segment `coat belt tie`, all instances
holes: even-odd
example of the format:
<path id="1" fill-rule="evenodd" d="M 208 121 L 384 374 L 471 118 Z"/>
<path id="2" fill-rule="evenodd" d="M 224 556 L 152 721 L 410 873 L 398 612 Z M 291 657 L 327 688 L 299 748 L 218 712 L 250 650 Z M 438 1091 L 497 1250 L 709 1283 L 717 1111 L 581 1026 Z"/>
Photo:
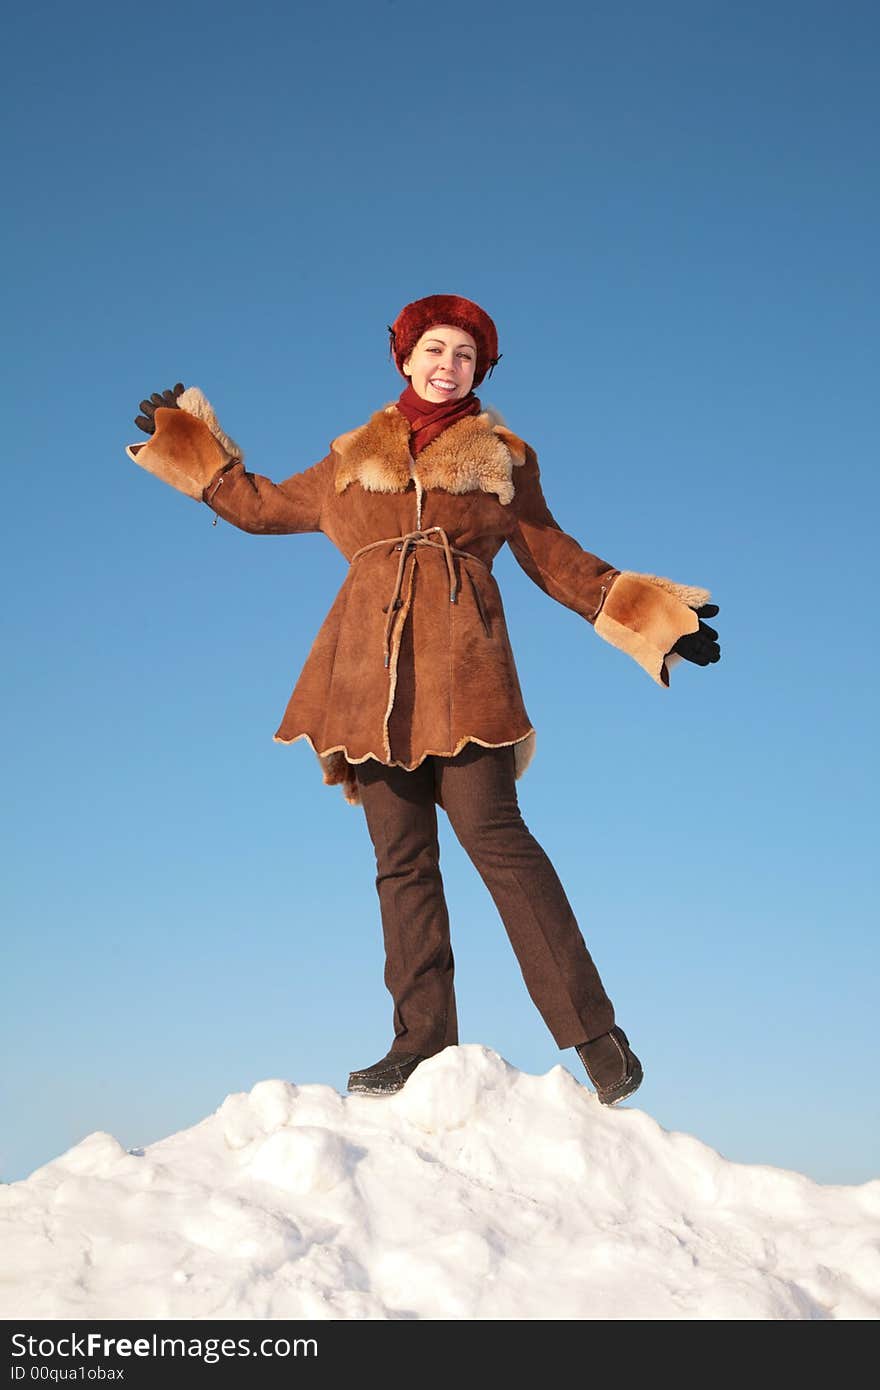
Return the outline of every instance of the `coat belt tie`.
<path id="1" fill-rule="evenodd" d="M 388 614 L 385 626 L 383 643 L 384 667 L 388 667 L 390 663 L 390 636 L 396 611 L 403 602 L 400 596 L 405 564 L 411 550 L 418 546 L 425 546 L 444 551 L 450 584 L 450 603 L 457 603 L 458 583 L 454 566 L 453 555 L 476 560 L 488 569 L 486 562 L 473 553 L 452 545 L 444 528 L 440 526 L 434 526 L 421 530 L 416 530 L 397 537 L 383 539 L 363 546 L 351 557 L 350 564 L 367 552 L 380 546 L 392 544 L 401 552 L 393 592 L 388 605 L 382 609 Z M 476 586 L 474 590 L 482 621 L 486 625 L 486 619 Z M 429 538 L 430 532 L 438 532 L 441 539 L 437 541 Z"/>

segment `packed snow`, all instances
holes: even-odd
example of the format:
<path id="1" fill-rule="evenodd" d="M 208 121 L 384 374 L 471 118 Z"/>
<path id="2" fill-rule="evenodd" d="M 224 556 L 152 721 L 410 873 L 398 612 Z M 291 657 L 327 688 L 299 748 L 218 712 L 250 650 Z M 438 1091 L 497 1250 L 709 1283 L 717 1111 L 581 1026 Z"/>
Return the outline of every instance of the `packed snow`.
<path id="1" fill-rule="evenodd" d="M 0 1317 L 192 1319 L 874 1319 L 880 1314 L 880 1180 L 853 1187 L 820 1185 L 793 1171 L 730 1162 L 694 1138 L 664 1129 L 634 1105 L 607 1109 L 561 1065 L 540 1076 L 521 1073 L 488 1048 L 463 1044 L 426 1061 L 395 1097 L 344 1097 L 328 1086 L 270 1080 L 228 1097 L 215 1113 L 190 1129 L 132 1152 L 107 1133 L 95 1133 L 21 1182 L 0 1188 Z"/>

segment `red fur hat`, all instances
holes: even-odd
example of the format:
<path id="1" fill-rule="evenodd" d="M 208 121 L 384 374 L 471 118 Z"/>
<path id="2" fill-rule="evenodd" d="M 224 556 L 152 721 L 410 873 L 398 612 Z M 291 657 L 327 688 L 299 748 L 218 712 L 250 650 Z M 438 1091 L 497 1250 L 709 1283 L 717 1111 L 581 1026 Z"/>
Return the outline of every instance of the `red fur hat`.
<path id="1" fill-rule="evenodd" d="M 449 324 L 470 333 L 477 345 L 477 358 L 473 386 L 478 386 L 497 364 L 502 354 L 498 354 L 497 333 L 494 322 L 480 306 L 465 298 L 452 295 L 433 295 L 410 303 L 401 310 L 393 325 L 389 325 L 390 348 L 399 372 L 404 376 L 403 363 L 424 333 L 434 325 Z"/>

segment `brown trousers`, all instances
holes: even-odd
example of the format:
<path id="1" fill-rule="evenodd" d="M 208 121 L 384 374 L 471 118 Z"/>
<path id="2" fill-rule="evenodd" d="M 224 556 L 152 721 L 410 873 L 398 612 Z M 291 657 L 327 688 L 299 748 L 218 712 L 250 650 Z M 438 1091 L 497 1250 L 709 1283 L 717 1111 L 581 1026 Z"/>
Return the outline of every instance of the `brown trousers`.
<path id="1" fill-rule="evenodd" d="M 356 765 L 360 794 L 376 856 L 378 889 L 386 955 L 385 982 L 394 1002 L 394 1040 L 390 1051 L 431 1056 L 458 1040 L 449 921 L 440 870 L 436 799 L 440 800 L 457 837 L 483 879 L 503 920 L 529 993 L 559 1048 L 570 1047 L 609 1031 L 615 1022 L 614 1012 L 555 869 L 523 821 L 516 795 L 513 747 L 487 748 L 470 742 L 455 758 L 429 756 L 412 772 L 370 759 Z"/>

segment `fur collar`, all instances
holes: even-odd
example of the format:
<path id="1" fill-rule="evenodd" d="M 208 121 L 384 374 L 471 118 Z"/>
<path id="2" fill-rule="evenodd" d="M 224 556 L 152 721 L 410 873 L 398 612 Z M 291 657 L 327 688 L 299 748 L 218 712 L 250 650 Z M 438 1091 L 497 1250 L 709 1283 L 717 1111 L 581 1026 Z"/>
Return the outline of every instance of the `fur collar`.
<path id="1" fill-rule="evenodd" d="M 374 413 L 365 424 L 332 440 L 331 448 L 339 457 L 336 474 L 336 491 L 341 494 L 351 482 L 358 481 L 365 490 L 377 492 L 405 491 L 415 475 L 423 489 L 441 488 L 453 494 L 480 490 L 497 495 L 501 504 L 509 504 L 514 498 L 513 468 L 526 463 L 526 445 L 502 423 L 498 413 L 488 408 L 476 416 L 469 416 L 451 425 L 422 450 L 414 464 L 409 451 L 410 425 L 394 401 Z"/>

